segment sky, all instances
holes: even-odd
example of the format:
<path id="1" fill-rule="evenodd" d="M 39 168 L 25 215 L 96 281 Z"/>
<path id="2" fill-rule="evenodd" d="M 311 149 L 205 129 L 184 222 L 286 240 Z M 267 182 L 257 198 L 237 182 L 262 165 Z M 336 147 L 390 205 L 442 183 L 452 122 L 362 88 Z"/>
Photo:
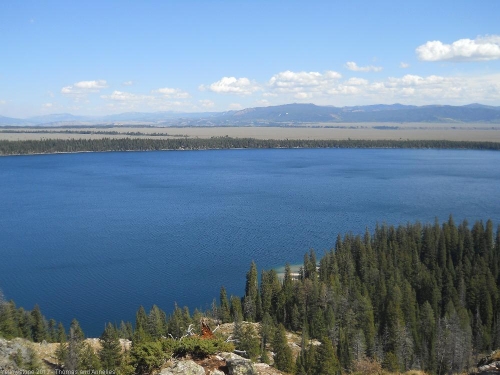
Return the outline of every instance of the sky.
<path id="1" fill-rule="evenodd" d="M 221 111 L 293 103 L 344 106 L 398 103 L 420 105 L 439 104 L 460 105 L 474 103 L 500 106 L 500 0 L 382 1 L 294 1 L 142 0 L 84 0 L 26 0 L 12 1 L 0 1 L 0 116 L 24 118 L 55 113 L 71 113 L 77 115 L 102 115 L 129 112 L 147 112 L 164 111 L 189 112 Z"/>

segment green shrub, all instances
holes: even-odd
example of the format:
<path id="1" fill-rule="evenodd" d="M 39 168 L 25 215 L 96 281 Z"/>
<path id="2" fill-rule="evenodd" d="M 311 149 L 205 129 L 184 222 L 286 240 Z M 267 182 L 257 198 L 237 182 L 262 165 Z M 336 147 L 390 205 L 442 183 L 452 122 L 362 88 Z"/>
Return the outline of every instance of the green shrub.
<path id="1" fill-rule="evenodd" d="M 184 338 L 181 340 L 176 340 L 169 338 L 161 341 L 161 347 L 164 352 L 177 357 L 182 357 L 189 355 L 195 358 L 203 358 L 209 355 L 224 351 L 231 352 L 234 350 L 234 345 L 226 342 L 222 338 L 208 339 L 202 339 L 199 337 L 193 336 Z"/>
<path id="2" fill-rule="evenodd" d="M 161 367 L 166 360 L 169 356 L 163 351 L 162 346 L 160 342 L 147 342 L 145 343 L 141 343 L 132 347 L 131 354 L 131 363 L 134 367 L 136 369 L 136 373 L 141 374 L 151 373 L 152 370 Z"/>

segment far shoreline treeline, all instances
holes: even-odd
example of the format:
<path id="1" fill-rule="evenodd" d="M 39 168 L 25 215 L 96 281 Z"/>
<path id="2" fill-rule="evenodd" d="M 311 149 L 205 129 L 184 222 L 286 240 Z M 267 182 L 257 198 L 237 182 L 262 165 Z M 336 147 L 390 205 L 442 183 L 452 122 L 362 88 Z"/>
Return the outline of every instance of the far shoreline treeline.
<path id="1" fill-rule="evenodd" d="M 114 139 L 110 138 L 90 139 L 71 139 L 65 140 L 55 139 L 14 141 L 0 140 L 0 155 L 20 155 L 66 153 L 119 151 L 152 151 L 185 150 L 232 149 L 276 149 L 283 148 L 287 149 L 296 148 L 387 148 L 410 149 L 458 149 L 481 150 L 500 150 L 500 142 L 468 141 L 433 140 L 355 140 L 351 139 L 343 140 L 293 140 L 289 139 L 279 140 L 275 139 L 233 138 L 227 137 L 197 138 L 159 139 L 145 138 L 132 138 Z"/>

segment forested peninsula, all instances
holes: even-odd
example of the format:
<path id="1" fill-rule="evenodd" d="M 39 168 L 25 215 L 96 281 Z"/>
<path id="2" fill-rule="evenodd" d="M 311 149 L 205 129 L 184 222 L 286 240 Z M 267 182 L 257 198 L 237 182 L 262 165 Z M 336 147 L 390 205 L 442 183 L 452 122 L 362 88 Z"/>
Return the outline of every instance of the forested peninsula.
<path id="1" fill-rule="evenodd" d="M 211 137 L 206 139 L 196 138 L 156 139 L 150 138 L 131 138 L 115 139 L 111 138 L 89 139 L 70 139 L 66 140 L 54 139 L 13 141 L 0 140 L 0 155 L 17 155 L 63 153 L 92 152 L 121 151 L 148 151 L 171 150 L 239 149 L 302 148 L 394 148 L 415 149 L 419 148 L 450 149 L 500 150 L 500 143 L 494 142 L 459 141 L 437 140 L 313 140 L 306 139 L 298 140 L 283 140 L 269 139 L 265 140 L 252 138 Z"/>
<path id="2" fill-rule="evenodd" d="M 500 345 L 500 226 L 495 230 L 492 221 L 477 221 L 471 227 L 466 220 L 457 225 L 451 216 L 447 222 L 427 224 L 416 223 L 397 226 L 377 225 L 373 233 L 339 235 L 333 248 L 319 257 L 312 249 L 305 254 L 303 265 L 297 274 L 287 265 L 282 279 L 275 270 L 259 271 L 253 261 L 246 276 L 244 296 L 227 296 L 224 286 L 220 289 L 219 301 L 214 300 L 210 311 L 194 311 L 176 306 L 168 315 L 155 305 L 147 312 L 142 306 L 138 309 L 134 323 L 108 324 L 101 337 L 98 348 L 88 344 L 77 320 L 73 320 L 68 330 L 53 320 L 46 321 L 38 307 L 31 311 L 17 308 L 13 302 L 0 301 L 0 335 L 5 338 L 22 337 L 37 342 L 58 342 L 56 368 L 68 370 L 111 369 L 119 374 L 150 374 L 166 366 L 171 360 L 186 357 L 200 359 L 209 357 L 217 352 L 234 350 L 256 362 L 272 363 L 277 370 L 300 375 L 355 373 L 364 375 L 419 370 L 432 374 L 462 373 L 471 370 L 484 355 Z M 20 365 L 33 366 L 33 360 L 17 353 Z M 299 337 L 298 343 L 291 345 L 287 339 L 291 334 Z M 129 340 L 130 346 L 122 349 L 118 338 Z"/>

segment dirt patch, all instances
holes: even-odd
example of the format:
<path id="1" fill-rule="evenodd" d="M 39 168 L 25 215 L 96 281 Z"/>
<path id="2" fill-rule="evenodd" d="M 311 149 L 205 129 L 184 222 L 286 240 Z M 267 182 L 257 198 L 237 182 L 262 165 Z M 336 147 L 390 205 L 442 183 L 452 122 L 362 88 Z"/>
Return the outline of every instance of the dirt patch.
<path id="1" fill-rule="evenodd" d="M 225 374 L 229 374 L 229 370 L 226 364 L 225 360 L 220 357 L 216 356 L 210 356 L 210 357 L 200 360 L 194 360 L 196 363 L 204 368 L 207 375 L 210 375 L 214 370 L 218 370 L 223 372 Z"/>

